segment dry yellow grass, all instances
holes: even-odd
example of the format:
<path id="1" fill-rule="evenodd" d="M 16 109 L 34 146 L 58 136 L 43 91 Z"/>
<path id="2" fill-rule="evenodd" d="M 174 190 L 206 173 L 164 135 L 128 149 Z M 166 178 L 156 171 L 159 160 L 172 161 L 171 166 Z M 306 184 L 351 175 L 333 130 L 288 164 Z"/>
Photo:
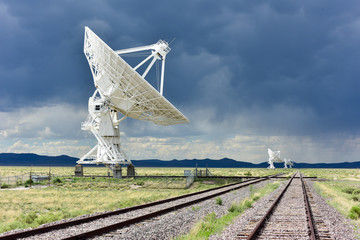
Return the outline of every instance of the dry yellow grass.
<path id="1" fill-rule="evenodd" d="M 360 181 L 360 169 L 301 169 L 301 172 L 305 174 L 307 176 L 315 176 L 319 178 L 324 178 L 330 180 L 339 180 L 356 181 Z"/>
<path id="2" fill-rule="evenodd" d="M 319 182 L 314 182 L 315 189 L 325 198 L 327 202 L 341 213 L 344 217 L 350 218 L 351 212 L 352 207 L 359 206 L 359 195 L 355 193 L 350 194 L 352 192 L 348 190 L 356 189 L 360 189 L 360 181 L 348 181 L 343 180 L 339 181 Z M 351 220 L 354 225 L 354 228 L 357 229 L 360 224 L 360 218 Z M 336 176 L 341 178 L 341 175 Z"/>
<path id="3" fill-rule="evenodd" d="M 327 198 L 332 205 L 337 208 L 337 210 L 345 216 L 348 214 L 352 206 L 356 204 L 354 201 L 350 200 L 342 193 L 336 189 L 330 186 L 320 182 L 315 182 L 316 185 L 323 194 L 322 195 L 327 197 Z"/>
<path id="4" fill-rule="evenodd" d="M 200 182 L 196 182 L 191 189 L 185 190 L 185 179 L 123 179 L 119 180 L 109 179 L 78 179 L 74 181 L 64 178 L 61 186 L 36 189 L 36 188 L 15 191 L 11 190 L 1 190 L 0 207 L 0 218 L 2 223 L 0 226 L 0 232 L 6 231 L 19 228 L 34 227 L 44 223 L 85 214 L 131 206 L 166 198 L 200 190 L 217 186 Z M 0 176 L 11 176 L 29 174 L 30 171 L 38 173 L 48 173 L 50 169 L 52 175 L 65 175 L 69 176 L 74 174 L 74 167 L 0 167 Z M 289 170 L 278 169 L 274 171 L 265 169 L 223 169 L 217 168 L 209 170 L 215 175 L 234 176 L 242 176 L 248 174 L 252 176 L 261 176 L 285 172 L 289 174 L 293 171 Z M 183 175 L 185 170 L 194 168 L 136 168 L 138 175 Z M 104 167 L 88 167 L 84 166 L 84 175 L 107 175 L 108 170 Z M 220 184 L 226 184 L 225 180 Z M 205 168 L 198 168 L 204 171 Z"/>
<path id="5" fill-rule="evenodd" d="M 132 206 L 154 201 L 214 187 L 227 183 L 223 180 L 216 180 L 220 182 L 213 184 L 204 184 L 197 182 L 191 189 L 184 189 L 185 185 L 185 179 L 108 179 L 74 178 L 73 180 L 64 178 L 59 186 L 55 186 L 42 188 L 34 188 L 22 190 L 0 190 L 0 218 L 2 223 L 0 226 L 0 232 L 8 231 L 14 229 L 32 227 L 36 227 L 44 223 L 85 214 L 110 210 Z"/>
<path id="6" fill-rule="evenodd" d="M 2 190 L 0 201 L 0 214 L 2 222 L 1 231 L 10 230 L 8 226 L 24 217 L 28 214 L 35 212 L 38 217 L 45 216 L 50 213 L 59 215 L 59 219 L 77 216 L 78 215 L 126 207 L 165 198 L 181 194 L 186 191 L 160 190 L 154 189 L 135 189 L 127 190 L 95 189 L 60 188 L 48 187 L 50 188 L 19 190 L 15 191 L 11 190 Z M 31 226 L 39 225 L 35 223 Z"/>
<path id="7" fill-rule="evenodd" d="M 29 174 L 30 172 L 41 173 L 49 173 L 49 171 L 54 175 L 74 175 L 74 173 L 75 167 L 39 167 L 21 166 L 17 167 L 11 166 L 1 166 L 0 169 L 0 176 L 11 176 Z M 84 167 L 84 174 L 89 175 L 107 175 L 107 168 L 105 167 Z"/>
<path id="8" fill-rule="evenodd" d="M 74 167 L 8 167 L 2 166 L 0 169 L 0 176 L 13 176 L 18 175 L 29 174 L 30 171 L 35 172 L 48 173 L 49 171 L 54 175 L 74 175 Z M 210 172 L 214 175 L 233 176 L 243 176 L 249 173 L 253 176 L 263 176 L 282 172 L 286 173 L 290 173 L 295 170 L 289 169 L 275 169 L 275 170 L 247 168 L 209 168 Z M 136 170 L 137 174 L 143 176 L 150 176 L 154 175 L 163 176 L 167 175 L 172 176 L 176 175 L 180 176 L 184 175 L 184 170 L 194 170 L 194 168 L 143 168 L 137 167 Z M 84 175 L 99 175 L 106 176 L 108 171 L 106 167 L 102 166 L 96 167 L 90 167 L 84 166 Z M 125 174 L 127 170 L 123 169 L 123 174 Z M 207 168 L 199 168 L 199 170 L 204 170 Z"/>

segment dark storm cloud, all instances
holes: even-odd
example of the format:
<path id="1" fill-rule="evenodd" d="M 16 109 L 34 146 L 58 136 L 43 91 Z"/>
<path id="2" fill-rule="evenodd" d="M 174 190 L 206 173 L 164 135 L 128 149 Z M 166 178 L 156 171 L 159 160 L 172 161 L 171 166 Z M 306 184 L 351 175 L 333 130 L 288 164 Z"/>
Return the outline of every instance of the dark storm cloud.
<path id="1" fill-rule="evenodd" d="M 211 109 L 216 113 L 209 121 L 215 125 L 236 118 L 227 131 L 237 131 L 245 126 L 256 132 L 279 133 L 280 128 L 282 134 L 309 134 L 319 132 L 359 132 L 359 73 L 360 7 L 357 1 L 338 2 L 337 1 L 228 1 L 224 2 L 212 1 L 38 1 L 0 1 L 0 42 L 0 80 L 3 86 L 0 90 L 0 111 L 8 111 L 17 107 L 65 102 L 84 107 L 94 88 L 86 60 L 82 53 L 83 27 L 87 25 L 113 48 L 124 48 L 154 43 L 161 37 L 169 41 L 176 38 L 171 46 L 172 50 L 167 58 L 165 96 L 189 116 L 197 109 Z"/>

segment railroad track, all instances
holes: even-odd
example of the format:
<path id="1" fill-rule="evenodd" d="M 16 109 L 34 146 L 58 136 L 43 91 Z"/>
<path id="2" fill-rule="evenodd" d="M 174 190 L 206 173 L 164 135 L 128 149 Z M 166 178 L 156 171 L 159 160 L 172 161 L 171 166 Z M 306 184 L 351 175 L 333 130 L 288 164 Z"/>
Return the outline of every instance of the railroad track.
<path id="1" fill-rule="evenodd" d="M 312 200 L 312 197 L 306 184 L 301 174 L 299 173 L 294 174 L 280 194 L 274 199 L 269 202 L 268 207 L 257 213 L 238 234 L 236 239 L 245 239 L 249 240 L 258 239 L 325 239 L 332 239 L 330 233 L 320 215 L 315 204 Z M 299 175 L 299 177 L 294 176 Z"/>
<path id="2" fill-rule="evenodd" d="M 146 220 L 200 202 L 229 192 L 238 189 L 266 180 L 279 175 L 274 175 L 256 179 L 251 179 L 241 182 L 193 193 L 145 204 L 113 211 L 73 220 L 37 228 L 0 236 L 0 240 L 28 238 L 35 239 L 85 239 L 100 235 L 137 223 L 141 222 Z"/>

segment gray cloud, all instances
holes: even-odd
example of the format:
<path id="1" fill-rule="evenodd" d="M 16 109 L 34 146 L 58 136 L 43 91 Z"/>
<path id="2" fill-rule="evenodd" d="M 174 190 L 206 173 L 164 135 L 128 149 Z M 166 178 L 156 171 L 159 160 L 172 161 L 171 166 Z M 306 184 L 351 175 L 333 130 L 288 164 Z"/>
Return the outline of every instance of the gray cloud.
<path id="1" fill-rule="evenodd" d="M 140 1 L 134 2 L 93 0 L 89 1 L 0 1 L 0 79 L 2 86 L 0 90 L 0 112 L 13 111 L 17 108 L 48 106 L 61 103 L 70 104 L 77 108 L 86 109 L 87 99 L 94 90 L 92 79 L 86 60 L 82 52 L 84 26 L 87 25 L 114 49 L 150 44 L 161 38 L 170 41 L 176 37 L 167 61 L 164 95 L 192 120 L 191 125 L 162 129 L 150 124 L 141 132 L 133 127 L 141 124 L 134 121 L 123 122 L 130 136 L 171 134 L 175 136 L 210 134 L 214 130 L 218 135 L 234 132 L 263 135 L 267 134 L 323 136 L 330 134 L 359 134 L 360 111 L 359 106 L 360 96 L 358 92 L 360 85 L 358 80 L 360 56 L 358 45 L 360 38 L 360 5 L 356 0 L 339 3 L 334 1 L 304 1 L 300 2 L 280 1 L 228 1 L 224 2 L 194 1 L 171 2 L 167 1 Z M 198 113 L 211 114 L 205 116 Z"/>

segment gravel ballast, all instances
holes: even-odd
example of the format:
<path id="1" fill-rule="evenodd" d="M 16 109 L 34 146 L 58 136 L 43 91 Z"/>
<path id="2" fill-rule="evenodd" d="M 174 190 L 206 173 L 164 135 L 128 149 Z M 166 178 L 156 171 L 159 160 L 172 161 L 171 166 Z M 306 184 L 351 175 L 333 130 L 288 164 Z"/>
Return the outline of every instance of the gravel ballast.
<path id="1" fill-rule="evenodd" d="M 306 181 L 309 186 L 311 192 L 313 196 L 314 202 L 319 210 L 322 217 L 330 232 L 333 239 L 342 240 L 353 240 L 360 239 L 355 236 L 354 228 L 350 221 L 343 216 L 335 209 L 331 206 L 327 204 L 325 200 L 314 190 L 312 181 Z M 262 210 L 267 204 L 269 200 L 274 199 L 277 194 L 279 194 L 283 187 L 279 187 L 279 188 L 267 196 L 263 198 L 254 204 L 252 208 L 245 211 L 243 215 L 234 220 L 234 222 L 227 227 L 222 233 L 214 235 L 209 238 L 211 240 L 221 240 L 236 239 L 237 233 L 241 231 L 245 227 L 247 223 L 257 212 Z"/>
<path id="2" fill-rule="evenodd" d="M 174 236 L 181 233 L 186 233 L 185 229 L 189 230 L 194 223 L 209 213 L 214 212 L 219 216 L 226 212 L 231 203 L 236 200 L 245 197 L 249 195 L 249 187 L 244 187 L 244 188 L 221 195 L 223 202 L 221 206 L 216 204 L 215 201 L 216 197 L 208 200 L 199 204 L 195 204 L 172 213 L 163 215 L 135 225 L 131 227 L 125 228 L 115 237 L 117 240 L 122 233 L 134 230 L 134 232 L 126 235 L 125 239 L 138 239 L 144 235 L 142 239 L 157 238 L 165 239 L 170 236 Z M 185 199 L 180 199 L 169 203 L 165 203 L 151 207 L 135 210 L 118 215 L 100 219 L 95 221 L 81 224 L 64 229 L 61 229 L 26 238 L 27 239 L 59 239 L 80 234 L 86 231 L 97 229 L 101 227 L 106 226 L 123 221 L 132 217 L 136 217 L 142 215 L 158 210 L 170 207 L 179 203 L 188 201 L 191 199 L 196 199 L 200 196 L 193 196 Z M 159 222 L 155 227 L 151 227 L 149 231 L 147 229 L 145 236 L 144 231 L 137 235 L 139 226 L 151 224 L 154 220 Z M 66 222 L 74 219 L 67 219 L 43 225 L 43 226 L 48 225 L 47 226 L 55 224 L 59 222 Z M 163 230 L 167 224 L 172 226 L 171 230 L 164 232 Z M 8 232 L 0 235 L 5 235 L 26 230 L 27 229 Z M 172 216 L 175 220 L 170 219 L 164 220 L 165 216 Z M 253 186 L 262 186 L 262 183 L 254 183 Z M 226 188 L 217 190 L 215 192 L 220 192 L 227 189 Z M 188 209 L 187 214 L 182 214 L 185 209 Z M 85 216 L 80 216 L 75 219 L 81 219 Z M 104 236 L 110 236 L 113 234 L 107 234 Z M 204 193 L 201 195 L 206 195 L 209 193 Z M 239 196 L 235 193 L 241 193 Z M 160 231 L 160 235 L 156 233 Z M 174 229 L 178 229 L 175 232 Z M 97 240 L 100 237 L 96 237 Z"/>
<path id="3" fill-rule="evenodd" d="M 96 239 L 173 239 L 177 236 L 188 233 L 194 225 L 213 211 L 218 218 L 228 213 L 229 208 L 233 202 L 238 202 L 244 199 L 250 195 L 249 186 L 240 189 L 221 195 L 222 205 L 216 204 L 216 197 L 191 206 L 180 209 L 176 211 L 127 227 L 93 238 Z M 350 221 L 345 218 L 332 207 L 328 205 L 324 199 L 314 191 L 312 181 L 306 180 L 314 199 L 314 202 L 320 210 L 321 215 L 324 216 L 324 221 L 329 228 L 333 239 L 360 239 L 355 237 L 354 228 Z M 213 235 L 209 239 L 213 240 L 217 239 L 236 239 L 237 234 L 255 214 L 265 208 L 270 200 L 274 198 L 284 188 L 286 181 L 280 182 L 280 187 L 271 193 L 255 202 L 252 208 L 247 210 L 225 229 L 221 233 Z M 63 230 L 59 230 L 55 236 L 53 231 L 50 235 L 44 234 L 42 239 L 59 239 L 65 237 Z M 253 184 L 253 189 L 258 189 L 275 180 L 267 181 Z M 72 229 L 73 235 L 83 231 L 82 227 L 78 225 Z M 145 214 L 147 210 L 145 209 L 129 213 L 129 215 L 138 214 Z M 96 223 L 90 228 L 97 228 L 101 226 Z M 40 239 L 38 235 L 31 239 Z M 116 221 L 122 220 L 120 219 L 113 219 Z"/>
<path id="4" fill-rule="evenodd" d="M 214 212 L 218 218 L 227 213 L 229 208 L 233 202 L 238 202 L 247 197 L 250 196 L 250 192 L 249 187 L 244 187 L 244 188 L 221 195 L 222 205 L 216 204 L 216 197 L 194 205 L 189 207 L 184 208 L 148 221 L 144 223 L 138 224 L 109 233 L 95 238 L 96 239 L 172 239 L 176 236 L 188 233 L 195 223 L 201 220 L 210 213 Z M 260 188 L 269 183 L 269 180 L 252 185 L 254 189 Z"/>
<path id="5" fill-rule="evenodd" d="M 307 181 L 307 183 L 310 188 L 311 193 L 313 194 L 314 200 L 318 207 L 322 216 L 330 231 L 334 239 L 353 240 L 360 239 L 360 232 L 357 233 L 359 237 L 356 237 L 356 233 L 354 232 L 354 228 L 349 219 L 347 219 L 342 215 L 333 207 L 326 203 L 326 200 L 315 191 L 313 185 L 313 181 Z M 359 226 L 356 228 L 359 229 Z"/>

